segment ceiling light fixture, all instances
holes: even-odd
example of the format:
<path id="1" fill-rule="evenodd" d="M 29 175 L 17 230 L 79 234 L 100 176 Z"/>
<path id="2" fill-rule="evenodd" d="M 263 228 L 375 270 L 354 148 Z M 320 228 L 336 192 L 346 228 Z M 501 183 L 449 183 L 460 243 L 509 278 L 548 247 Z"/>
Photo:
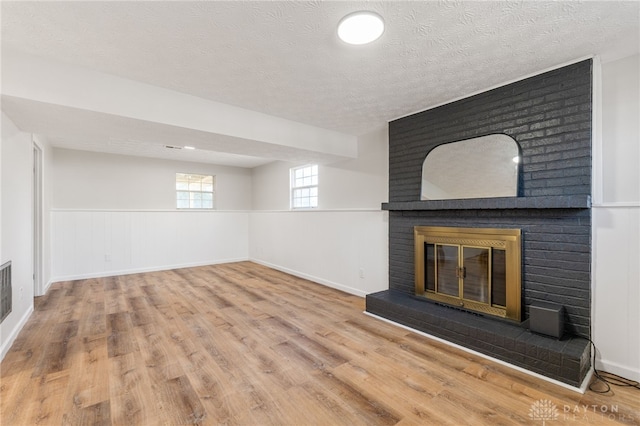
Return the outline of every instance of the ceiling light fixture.
<path id="1" fill-rule="evenodd" d="M 368 11 L 358 11 L 345 16 L 338 25 L 338 35 L 341 40 L 349 44 L 358 45 L 366 44 L 376 40 L 384 33 L 384 21 L 381 16 L 374 12 Z"/>
<path id="2" fill-rule="evenodd" d="M 184 149 L 191 150 L 195 150 L 196 148 L 192 146 L 184 146 Z"/>

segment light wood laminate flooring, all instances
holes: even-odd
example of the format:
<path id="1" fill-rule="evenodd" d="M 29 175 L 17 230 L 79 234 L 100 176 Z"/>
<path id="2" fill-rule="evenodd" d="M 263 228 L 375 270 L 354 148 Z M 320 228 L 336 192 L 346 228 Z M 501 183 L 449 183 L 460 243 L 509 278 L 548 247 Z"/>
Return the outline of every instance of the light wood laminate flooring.
<path id="1" fill-rule="evenodd" d="M 619 387 L 604 396 L 589 391 L 582 395 L 363 314 L 364 299 L 248 262 L 55 283 L 45 296 L 36 299 L 35 310 L 1 364 L 1 425 L 157 425 L 199 424 L 226 425 L 458 425 L 555 424 L 640 424 L 640 390 Z M 533 407 L 538 407 L 537 418 L 531 417 Z"/>

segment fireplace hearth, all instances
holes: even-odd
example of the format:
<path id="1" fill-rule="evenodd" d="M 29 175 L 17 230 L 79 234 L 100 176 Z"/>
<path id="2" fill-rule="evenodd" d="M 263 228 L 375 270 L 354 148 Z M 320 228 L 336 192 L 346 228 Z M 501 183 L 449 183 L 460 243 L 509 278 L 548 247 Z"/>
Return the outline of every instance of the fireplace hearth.
<path id="1" fill-rule="evenodd" d="M 560 340 L 532 333 L 527 328 L 527 322 L 517 324 L 476 314 L 445 306 L 397 291 L 390 290 L 366 295 L 366 311 L 374 315 L 445 340 L 508 363 L 576 387 L 580 386 L 590 367 L 589 350 L 589 343 L 586 339 L 571 337 Z"/>

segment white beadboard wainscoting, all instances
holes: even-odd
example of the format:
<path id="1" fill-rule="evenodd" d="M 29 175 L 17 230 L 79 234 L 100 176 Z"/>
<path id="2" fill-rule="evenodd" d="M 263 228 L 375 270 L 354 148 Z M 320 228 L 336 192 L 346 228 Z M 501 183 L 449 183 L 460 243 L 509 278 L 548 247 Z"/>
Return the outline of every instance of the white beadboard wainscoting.
<path id="1" fill-rule="evenodd" d="M 369 293 L 386 289 L 388 285 L 387 250 L 388 212 L 372 210 L 253 211 L 85 210 L 51 210 L 52 266 L 52 282 L 141 272 L 246 260 L 250 260 L 362 297 Z"/>
<path id="2" fill-rule="evenodd" d="M 611 372 L 633 380 L 640 380 L 640 313 L 638 309 L 640 302 L 640 244 L 638 240 L 640 233 L 640 203 L 607 203 L 593 206 L 593 289 L 592 300 L 593 330 L 592 337 L 598 349 L 598 357 L 596 361 L 596 368 Z"/>
<path id="3" fill-rule="evenodd" d="M 51 211 L 52 261 L 52 282 L 75 279 L 114 275 L 244 260 L 248 259 L 248 211 L 172 211 L 155 210 L 151 211 L 69 210 L 56 210 Z"/>
<path id="4" fill-rule="evenodd" d="M 250 259 L 258 263 L 362 297 L 369 293 L 388 289 L 387 243 L 388 223 L 388 213 L 377 210 L 321 210 L 287 211 L 252 211 L 249 217 L 249 235 Z"/>

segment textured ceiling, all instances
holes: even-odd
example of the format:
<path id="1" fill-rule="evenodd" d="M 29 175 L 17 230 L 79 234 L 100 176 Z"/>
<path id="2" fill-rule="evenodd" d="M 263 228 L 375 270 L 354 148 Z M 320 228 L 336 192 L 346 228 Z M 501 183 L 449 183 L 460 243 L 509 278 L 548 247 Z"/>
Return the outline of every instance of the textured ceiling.
<path id="1" fill-rule="evenodd" d="M 639 2 L 512 1 L 330 2 L 10 2 L 2 1 L 2 47 L 95 70 L 296 121 L 357 136 L 383 126 L 387 121 L 576 59 L 597 53 L 606 61 L 639 52 Z M 362 9 L 374 10 L 384 17 L 387 27 L 382 37 L 369 46 L 350 46 L 338 41 L 335 32 L 338 21 L 347 13 Z"/>

